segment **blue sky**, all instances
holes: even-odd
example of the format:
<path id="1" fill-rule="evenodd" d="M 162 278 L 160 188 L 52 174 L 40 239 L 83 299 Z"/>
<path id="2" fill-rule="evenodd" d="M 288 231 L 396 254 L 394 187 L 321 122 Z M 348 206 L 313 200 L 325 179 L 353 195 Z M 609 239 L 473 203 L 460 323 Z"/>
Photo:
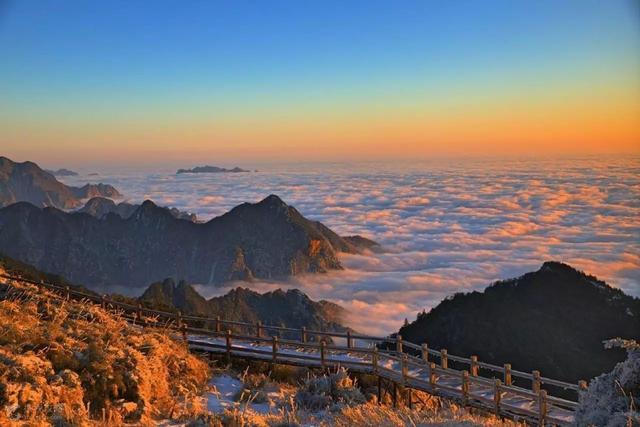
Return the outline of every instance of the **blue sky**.
<path id="1" fill-rule="evenodd" d="M 134 118 L 152 128 L 153 123 L 167 123 L 172 131 L 192 119 L 189 126 L 204 129 L 214 116 L 225 129 L 224 138 L 241 141 L 259 138 L 233 129 L 241 122 L 254 122 L 264 115 L 280 110 L 281 116 L 308 122 L 341 109 L 366 112 L 373 100 L 383 98 L 389 109 L 424 112 L 426 108 L 437 108 L 455 93 L 490 98 L 540 86 L 552 91 L 559 87 L 578 91 L 590 86 L 623 87 L 635 92 L 640 86 L 634 74 L 640 66 L 640 13 L 637 1 L 554 1 L 518 2 L 509 1 L 297 2 L 201 2 L 153 1 L 114 2 L 5 0 L 0 7 L 0 113 L 13 123 L 5 144 L 31 144 L 35 147 L 71 143 L 70 128 L 74 125 L 87 141 L 107 128 L 122 127 L 118 139 L 153 134 L 149 128 L 129 132 L 127 118 Z M 278 123 L 278 130 L 265 137 L 265 144 L 273 144 L 289 131 L 286 124 Z M 46 139 L 27 130 L 31 125 L 60 137 Z"/>

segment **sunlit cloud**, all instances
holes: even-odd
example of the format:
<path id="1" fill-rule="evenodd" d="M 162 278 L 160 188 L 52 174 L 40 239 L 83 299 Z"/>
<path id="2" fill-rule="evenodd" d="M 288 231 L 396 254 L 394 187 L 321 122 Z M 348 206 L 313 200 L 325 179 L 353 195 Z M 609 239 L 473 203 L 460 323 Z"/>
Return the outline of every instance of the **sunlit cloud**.
<path id="1" fill-rule="evenodd" d="M 397 170 L 372 168 L 368 165 L 358 166 L 307 167 L 265 170 L 258 173 L 177 176 L 171 171 L 153 174 L 103 174 L 99 177 L 66 178 L 70 184 L 95 179 L 115 184 L 132 203 L 146 198 L 191 212 L 206 220 L 224 213 L 240 203 L 257 201 L 274 192 L 310 219 L 319 220 L 342 235 L 360 234 L 380 242 L 387 251 L 379 254 L 340 255 L 346 270 L 317 275 L 302 276 L 279 282 L 233 283 L 221 288 L 198 287 L 207 296 L 223 294 L 235 286 L 247 286 L 262 292 L 279 288 L 299 288 L 315 299 L 327 299 L 341 304 L 351 312 L 348 322 L 359 330 L 374 333 L 393 332 L 405 318 L 413 319 L 418 312 L 434 306 L 445 297 L 456 292 L 482 289 L 495 280 L 514 277 L 539 268 L 542 262 L 553 259 L 566 262 L 634 295 L 640 295 L 640 162 L 636 159 L 530 161 L 507 165 L 499 161 L 451 165 L 427 164 L 406 165 Z M 376 326 L 365 320 L 376 317 Z"/>

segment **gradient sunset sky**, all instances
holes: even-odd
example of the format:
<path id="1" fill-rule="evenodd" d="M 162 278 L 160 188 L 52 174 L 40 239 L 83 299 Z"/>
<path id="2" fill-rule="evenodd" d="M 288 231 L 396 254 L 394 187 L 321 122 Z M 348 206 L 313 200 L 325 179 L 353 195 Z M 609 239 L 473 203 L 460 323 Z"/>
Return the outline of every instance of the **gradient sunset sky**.
<path id="1" fill-rule="evenodd" d="M 604 153 L 640 153 L 640 1 L 383 1 L 272 1 L 0 1 L 0 154 L 16 159 L 70 165 L 99 160 L 106 163 L 183 162 L 187 163 L 407 159 L 465 155 L 578 155 Z"/>

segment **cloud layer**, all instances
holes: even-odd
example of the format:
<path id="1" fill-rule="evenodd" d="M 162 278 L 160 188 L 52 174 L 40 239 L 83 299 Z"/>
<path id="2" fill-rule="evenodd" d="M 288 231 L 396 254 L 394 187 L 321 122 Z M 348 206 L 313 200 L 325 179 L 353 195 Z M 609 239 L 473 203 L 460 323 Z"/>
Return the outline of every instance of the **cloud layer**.
<path id="1" fill-rule="evenodd" d="M 396 330 L 405 317 L 412 319 L 418 311 L 432 307 L 443 298 L 456 292 L 480 289 L 498 279 L 513 277 L 537 269 L 544 260 L 560 260 L 595 275 L 633 295 L 640 295 L 640 158 L 610 158 L 600 159 L 530 161 L 471 161 L 444 164 L 430 163 L 389 166 L 380 164 L 293 166 L 246 174 L 203 174 L 175 175 L 170 171 L 152 174 L 132 173 L 101 174 L 100 181 L 112 183 L 134 203 L 147 198 L 162 204 L 197 213 L 200 219 L 210 219 L 245 201 L 255 202 L 274 192 L 309 218 L 319 220 L 341 234 L 360 234 L 378 241 L 388 249 L 387 253 L 368 256 L 342 256 L 347 271 L 292 279 L 284 283 L 259 283 L 250 286 L 264 290 L 276 287 L 299 287 L 314 298 L 325 298 L 342 304 L 353 312 L 352 325 L 367 332 L 384 333 Z M 228 289 L 200 289 L 209 296 Z M 73 183 L 97 177 L 80 176 L 66 181 Z"/>

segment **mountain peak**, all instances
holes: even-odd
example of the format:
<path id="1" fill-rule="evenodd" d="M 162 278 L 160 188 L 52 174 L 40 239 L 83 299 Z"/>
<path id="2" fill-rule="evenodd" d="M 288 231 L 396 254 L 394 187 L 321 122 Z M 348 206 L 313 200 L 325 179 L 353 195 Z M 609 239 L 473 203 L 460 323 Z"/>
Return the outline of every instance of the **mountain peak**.
<path id="1" fill-rule="evenodd" d="M 278 196 L 274 194 L 271 194 L 265 198 L 258 203 L 258 205 L 263 205 L 279 207 L 288 207 L 288 205 Z"/>
<path id="2" fill-rule="evenodd" d="M 157 205 L 151 200 L 147 199 L 146 198 L 140 206 L 141 209 L 145 209 L 146 210 L 150 209 L 157 208 Z"/>
<path id="3" fill-rule="evenodd" d="M 541 267 L 539 271 L 546 271 L 567 272 L 578 272 L 578 270 L 567 264 L 557 261 L 549 260 L 551 261 L 545 261 Z"/>
<path id="4" fill-rule="evenodd" d="M 145 200 L 134 212 L 130 217 L 130 219 L 138 220 L 147 219 L 168 217 L 172 217 L 168 210 L 158 206 L 153 201 L 149 200 Z"/>

